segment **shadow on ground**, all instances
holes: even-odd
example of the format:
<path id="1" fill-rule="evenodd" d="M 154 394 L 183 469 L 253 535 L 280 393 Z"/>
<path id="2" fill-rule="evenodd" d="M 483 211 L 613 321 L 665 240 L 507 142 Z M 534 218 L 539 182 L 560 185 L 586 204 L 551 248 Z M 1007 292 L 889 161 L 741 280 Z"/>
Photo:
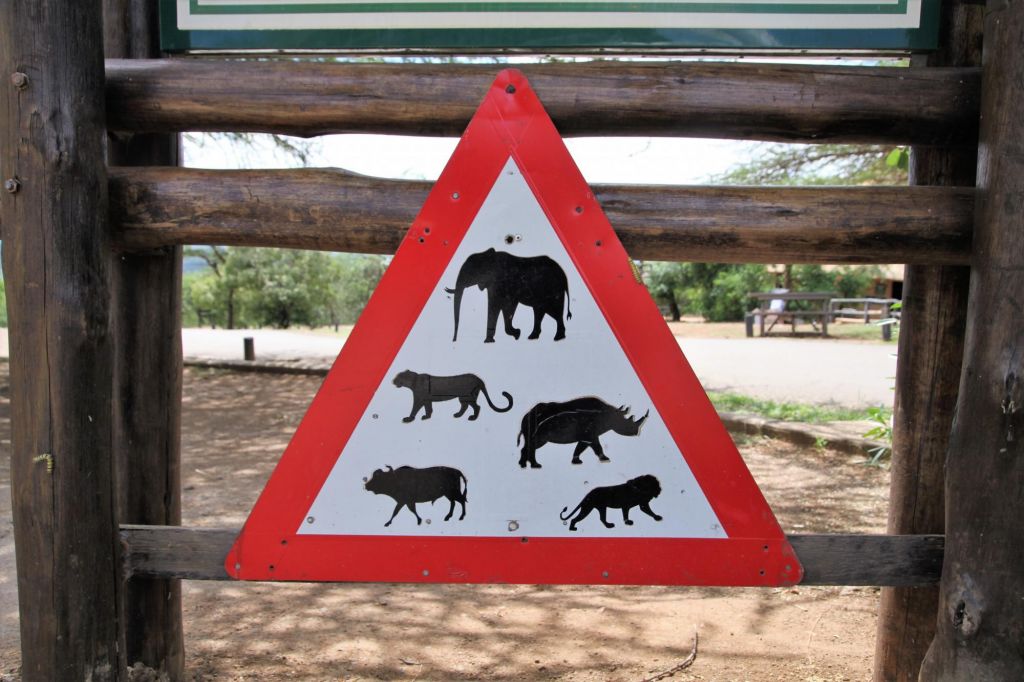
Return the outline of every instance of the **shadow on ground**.
<path id="1" fill-rule="evenodd" d="M 188 675 L 192 680 L 577 680 L 581 681 L 640 680 L 672 667 L 689 655 L 695 629 L 700 633 L 700 650 L 695 664 L 671 679 L 736 680 L 844 680 L 869 678 L 878 590 L 871 588 L 799 588 L 759 589 L 557 586 L 531 586 L 252 584 L 191 581 L 184 588 Z M 319 378 L 187 370 L 183 422 L 183 522 L 189 526 L 240 527 L 318 387 Z M 743 439 L 740 450 L 787 532 L 883 532 L 888 484 L 887 473 L 830 451 L 803 450 L 775 441 Z M 18 657 L 9 490 L 9 417 L 3 366 L 0 411 L 0 673 L 15 673 Z"/>

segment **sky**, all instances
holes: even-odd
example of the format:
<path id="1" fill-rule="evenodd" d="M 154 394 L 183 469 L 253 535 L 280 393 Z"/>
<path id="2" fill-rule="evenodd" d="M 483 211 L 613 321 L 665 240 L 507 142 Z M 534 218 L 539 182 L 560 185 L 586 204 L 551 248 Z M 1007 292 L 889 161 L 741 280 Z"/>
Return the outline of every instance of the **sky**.
<path id="1" fill-rule="evenodd" d="M 711 178 L 750 158 L 758 143 L 690 138 L 593 137 L 566 139 L 566 144 L 588 183 L 672 184 L 707 184 Z M 314 140 L 309 165 L 315 167 L 336 167 L 372 176 L 416 180 L 436 180 L 455 147 L 458 138 L 428 138 L 401 136 L 351 134 L 323 136 Z M 185 143 L 185 166 L 197 168 L 281 168 L 301 165 L 296 159 L 275 148 L 267 136 L 259 136 L 255 146 L 246 148 L 222 139 L 192 136 Z"/>

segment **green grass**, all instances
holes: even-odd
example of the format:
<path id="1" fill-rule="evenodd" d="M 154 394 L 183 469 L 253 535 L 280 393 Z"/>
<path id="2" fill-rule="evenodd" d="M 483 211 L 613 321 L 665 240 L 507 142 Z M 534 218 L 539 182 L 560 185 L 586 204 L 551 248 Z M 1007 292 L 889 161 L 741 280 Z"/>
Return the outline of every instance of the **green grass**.
<path id="1" fill-rule="evenodd" d="M 835 338 L 844 339 L 852 339 L 872 341 L 877 341 L 881 343 L 895 344 L 898 342 L 899 326 L 894 327 L 890 342 L 883 341 L 881 334 L 881 327 L 876 324 L 872 323 L 867 325 L 857 324 L 847 324 L 843 325 L 835 324 L 831 325 L 829 329 L 829 335 Z"/>
<path id="2" fill-rule="evenodd" d="M 859 409 L 781 402 L 759 399 L 748 396 L 728 393 L 709 392 L 709 396 L 716 409 L 720 411 L 753 414 L 775 420 L 815 423 L 838 421 L 868 420 L 875 419 L 879 413 L 886 415 L 892 412 L 889 408 L 875 408 Z"/>

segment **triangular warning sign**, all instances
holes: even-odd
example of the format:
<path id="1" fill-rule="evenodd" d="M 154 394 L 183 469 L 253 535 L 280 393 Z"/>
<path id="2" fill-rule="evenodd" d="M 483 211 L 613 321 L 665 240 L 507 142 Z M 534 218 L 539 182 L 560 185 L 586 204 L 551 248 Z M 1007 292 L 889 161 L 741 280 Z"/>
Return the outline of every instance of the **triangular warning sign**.
<path id="1" fill-rule="evenodd" d="M 499 74 L 401 246 L 270 479 L 226 561 L 228 574 L 241 579 L 358 581 L 774 585 L 798 583 L 803 571 L 769 508 L 557 132 L 523 75 L 510 69 Z"/>

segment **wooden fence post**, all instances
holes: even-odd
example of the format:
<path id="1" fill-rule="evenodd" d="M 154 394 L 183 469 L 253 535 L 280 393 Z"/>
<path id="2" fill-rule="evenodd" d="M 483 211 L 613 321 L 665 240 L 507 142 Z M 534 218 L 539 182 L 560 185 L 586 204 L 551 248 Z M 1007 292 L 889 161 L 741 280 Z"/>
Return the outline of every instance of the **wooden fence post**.
<path id="1" fill-rule="evenodd" d="M 1019 526 L 1024 515 L 1024 261 L 1024 157 L 1021 146 L 1024 133 L 1024 4 L 1019 0 L 991 0 L 986 4 L 980 144 L 978 171 L 979 203 L 974 239 L 966 341 L 959 396 L 946 464 L 946 543 L 936 634 L 922 665 L 922 680 L 1024 680 L 1024 605 L 1024 547 Z"/>
<path id="2" fill-rule="evenodd" d="M 6 182 L 0 203 L 11 356 L 12 490 L 24 680 L 121 680 L 125 669 L 118 627 L 120 564 L 115 514 L 111 426 L 110 243 L 107 225 L 107 181 L 104 158 L 106 127 L 100 2 L 37 1 L 0 3 L 0 170 Z"/>
<path id="3" fill-rule="evenodd" d="M 905 272 L 893 424 L 892 470 L 888 530 L 890 534 L 942 534 L 944 530 L 944 465 L 959 385 L 969 281 L 968 267 L 908 265 Z M 874 682 L 909 682 L 918 680 L 921 662 L 934 635 L 938 598 L 938 587 L 884 588 L 881 595 L 873 672 Z M 983 9 L 963 0 L 944 3 L 939 51 L 913 59 L 921 66 L 980 66 Z M 911 185 L 973 186 L 977 162 L 977 149 L 947 150 L 915 147 L 912 154 Z"/>
<path id="4" fill-rule="evenodd" d="M 120 524 L 179 525 L 181 521 L 180 486 L 180 429 L 182 374 L 181 323 L 181 247 L 166 247 L 139 253 L 122 254 L 113 259 L 111 313 L 115 346 L 113 376 L 113 443 L 117 474 L 117 509 Z M 125 583 L 122 615 L 128 666 L 138 662 L 175 680 L 184 679 L 184 650 L 180 580 L 134 578 Z M 106 58 L 142 59 L 160 57 L 158 3 L 145 0 L 103 0 Z M 112 137 L 107 151 L 110 166 L 145 166 L 178 165 L 178 135 L 138 133 Z"/>

